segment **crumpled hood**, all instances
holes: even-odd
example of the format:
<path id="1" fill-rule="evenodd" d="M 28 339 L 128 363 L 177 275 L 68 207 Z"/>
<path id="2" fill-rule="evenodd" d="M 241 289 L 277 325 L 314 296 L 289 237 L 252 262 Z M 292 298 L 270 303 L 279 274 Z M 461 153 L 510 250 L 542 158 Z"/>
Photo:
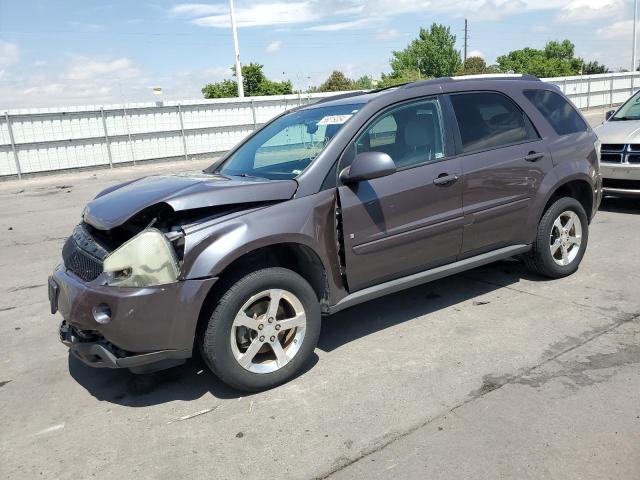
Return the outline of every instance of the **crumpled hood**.
<path id="1" fill-rule="evenodd" d="M 619 143 L 623 144 L 630 143 L 640 143 L 640 121 L 632 120 L 626 120 L 622 121 L 607 121 L 595 128 L 594 130 L 598 137 L 601 143 Z"/>
<path id="2" fill-rule="evenodd" d="M 199 173 L 162 176 L 150 176 L 103 190 L 93 201 L 88 203 L 83 214 L 83 220 L 94 227 L 105 231 L 121 225 L 135 215 L 146 208 L 159 203 L 167 203 L 175 212 L 191 209 L 248 203 L 288 200 L 296 193 L 297 182 L 293 180 L 270 180 L 255 178 L 233 177 Z"/>

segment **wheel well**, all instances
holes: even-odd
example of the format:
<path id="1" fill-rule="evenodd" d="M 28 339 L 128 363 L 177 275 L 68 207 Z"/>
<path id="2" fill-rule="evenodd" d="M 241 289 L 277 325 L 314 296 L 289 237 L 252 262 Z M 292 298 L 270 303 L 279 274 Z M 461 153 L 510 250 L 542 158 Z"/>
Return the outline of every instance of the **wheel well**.
<path id="1" fill-rule="evenodd" d="M 587 217 L 590 221 L 592 215 L 593 201 L 593 193 L 590 185 L 587 181 L 581 180 L 573 180 L 562 185 L 556 189 L 549 199 L 544 209 L 542 215 L 558 198 L 565 197 L 572 197 L 579 201 L 582 205 L 587 215 Z"/>
<path id="2" fill-rule="evenodd" d="M 224 269 L 219 278 L 208 294 L 203 305 L 199 321 L 200 324 L 207 321 L 219 297 L 232 285 L 248 273 L 262 268 L 277 267 L 287 268 L 297 273 L 307 280 L 316 293 L 319 302 L 323 303 L 328 297 L 328 285 L 325 268 L 321 260 L 315 251 L 309 247 L 298 243 L 281 243 L 260 248 L 247 253 L 235 260 Z"/>

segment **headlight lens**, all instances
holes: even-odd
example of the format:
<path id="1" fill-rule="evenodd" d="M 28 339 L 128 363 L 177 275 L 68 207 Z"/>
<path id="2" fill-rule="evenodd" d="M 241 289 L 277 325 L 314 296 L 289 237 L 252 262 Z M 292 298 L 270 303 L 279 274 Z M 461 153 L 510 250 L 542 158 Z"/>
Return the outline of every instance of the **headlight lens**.
<path id="1" fill-rule="evenodd" d="M 175 252 L 167 238 L 158 230 L 149 228 L 143 231 L 125 243 L 106 257 L 104 261 L 104 270 L 107 275 L 107 284 L 112 286 L 131 287 L 139 287 L 161 285 L 175 282 L 178 278 L 179 272 L 178 264 Z"/>

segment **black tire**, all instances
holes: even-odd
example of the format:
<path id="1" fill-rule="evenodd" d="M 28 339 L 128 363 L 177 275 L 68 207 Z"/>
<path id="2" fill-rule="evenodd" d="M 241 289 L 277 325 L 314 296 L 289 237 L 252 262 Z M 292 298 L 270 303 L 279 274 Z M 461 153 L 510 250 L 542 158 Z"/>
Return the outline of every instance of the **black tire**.
<path id="1" fill-rule="evenodd" d="M 250 273 L 235 282 L 224 292 L 215 305 L 206 326 L 199 335 L 199 345 L 203 360 L 218 378 L 233 388 L 246 391 L 260 391 L 275 387 L 289 380 L 298 374 L 311 357 L 317 344 L 320 331 L 321 320 L 320 305 L 314 290 L 305 279 L 293 271 L 283 268 L 274 267 L 258 270 Z M 235 357 L 231 345 L 231 335 L 234 319 L 243 306 L 252 296 L 271 289 L 284 289 L 295 295 L 302 305 L 306 318 L 306 326 L 302 343 L 291 360 L 279 369 L 270 373 L 254 373 L 244 368 Z"/>
<path id="2" fill-rule="evenodd" d="M 524 263 L 531 271 L 550 278 L 561 278 L 572 274 L 577 270 L 586 250 L 588 239 L 589 227 L 587 214 L 579 201 L 570 197 L 562 197 L 555 201 L 545 212 L 539 223 L 535 240 L 529 253 L 523 256 Z M 567 265 L 560 265 L 554 261 L 550 249 L 550 242 L 554 221 L 565 211 L 574 212 L 580 220 L 582 231 L 582 240 L 575 258 Z"/>

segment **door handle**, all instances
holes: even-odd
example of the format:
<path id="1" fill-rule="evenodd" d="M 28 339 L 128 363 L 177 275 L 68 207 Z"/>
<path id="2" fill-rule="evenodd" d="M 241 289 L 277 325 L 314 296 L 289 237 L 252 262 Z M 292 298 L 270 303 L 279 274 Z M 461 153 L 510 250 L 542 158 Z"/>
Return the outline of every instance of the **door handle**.
<path id="1" fill-rule="evenodd" d="M 524 157 L 524 160 L 530 162 L 535 162 L 540 159 L 544 157 L 544 153 L 534 152 L 536 151 L 532 151 Z"/>
<path id="2" fill-rule="evenodd" d="M 456 174 L 451 175 L 449 174 L 443 173 L 433 180 L 433 184 L 440 186 L 447 186 L 451 185 L 456 182 L 459 178 Z"/>

